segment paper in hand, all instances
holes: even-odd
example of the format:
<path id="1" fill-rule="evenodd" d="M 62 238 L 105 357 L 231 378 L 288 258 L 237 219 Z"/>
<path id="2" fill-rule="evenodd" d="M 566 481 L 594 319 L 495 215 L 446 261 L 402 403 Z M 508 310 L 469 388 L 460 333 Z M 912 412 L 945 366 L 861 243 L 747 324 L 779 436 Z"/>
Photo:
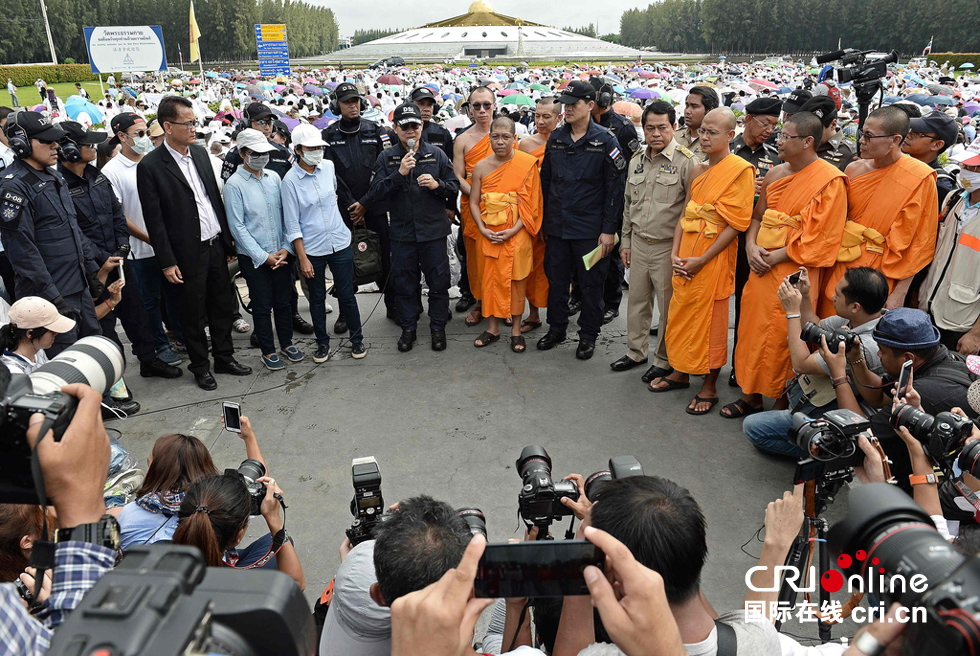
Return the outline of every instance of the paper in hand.
<path id="1" fill-rule="evenodd" d="M 588 272 L 601 258 L 602 246 L 600 245 L 582 257 L 585 268 Z M 618 234 L 614 234 L 614 246 L 620 242 L 620 238 Z"/>

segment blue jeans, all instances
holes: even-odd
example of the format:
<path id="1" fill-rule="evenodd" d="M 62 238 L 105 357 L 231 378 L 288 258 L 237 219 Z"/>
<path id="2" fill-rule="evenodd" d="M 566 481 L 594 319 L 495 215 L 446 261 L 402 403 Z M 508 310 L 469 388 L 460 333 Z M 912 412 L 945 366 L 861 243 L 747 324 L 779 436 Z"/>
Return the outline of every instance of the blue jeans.
<path id="1" fill-rule="evenodd" d="M 245 567 L 256 562 L 268 553 L 272 545 L 272 535 L 267 533 L 245 547 L 236 549 L 239 558 L 236 564 L 237 567 Z M 257 569 L 277 570 L 277 561 L 274 555 L 269 561 Z M 293 544 L 291 536 L 288 541 Z"/>
<path id="2" fill-rule="evenodd" d="M 166 282 L 155 256 L 146 258 L 130 260 L 131 268 L 135 275 L 148 317 L 150 330 L 158 352 L 170 346 L 163 327 L 161 306 L 165 302 L 170 326 L 177 340 L 183 342 L 184 340 L 180 324 L 180 305 L 176 290 L 172 284 Z"/>
<path id="3" fill-rule="evenodd" d="M 788 434 L 792 427 L 792 410 L 773 410 L 750 415 L 743 420 L 743 431 L 753 445 L 760 451 L 764 453 L 788 456 L 798 460 L 807 457 L 803 451 L 788 441 Z M 802 413 L 811 419 L 818 418 L 828 411 L 836 409 L 838 404 L 834 401 L 818 409 L 806 401 L 795 410 Z M 802 396 L 803 392 L 798 384 L 793 384 L 788 393 L 790 408 L 794 408 Z"/>
<path id="4" fill-rule="evenodd" d="M 361 321 L 354 291 L 353 280 L 354 271 L 352 250 L 350 246 L 332 254 L 320 256 L 307 256 L 314 269 L 313 279 L 308 279 L 309 303 L 312 320 L 318 345 L 328 346 L 330 338 L 326 325 L 326 312 L 325 307 L 326 295 L 325 272 L 328 265 L 333 277 L 334 293 L 338 299 L 340 310 L 348 326 L 350 340 L 352 344 L 362 342 Z"/>
<path id="5" fill-rule="evenodd" d="M 293 283 L 292 267 L 291 260 L 274 270 L 263 262 L 257 269 L 248 255 L 239 254 L 237 257 L 240 271 L 245 279 L 248 286 L 255 334 L 263 355 L 274 354 L 276 350 L 272 331 L 272 313 L 274 308 L 276 333 L 279 339 L 280 347 L 284 349 L 292 345 L 293 336 L 291 299 Z"/>

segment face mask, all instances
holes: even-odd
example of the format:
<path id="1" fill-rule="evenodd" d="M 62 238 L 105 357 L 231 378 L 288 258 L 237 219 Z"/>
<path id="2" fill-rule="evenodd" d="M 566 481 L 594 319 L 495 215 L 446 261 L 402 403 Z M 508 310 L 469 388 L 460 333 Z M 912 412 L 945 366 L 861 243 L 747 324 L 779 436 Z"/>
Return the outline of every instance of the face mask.
<path id="1" fill-rule="evenodd" d="M 958 179 L 961 186 L 966 190 L 972 192 L 980 189 L 980 172 L 970 171 L 965 169 L 961 169 L 958 175 Z"/>
<path id="2" fill-rule="evenodd" d="M 317 166 L 322 160 L 324 154 L 322 149 L 318 150 L 304 151 L 302 155 L 303 161 L 309 165 L 313 166 Z"/>
<path id="3" fill-rule="evenodd" d="M 152 141 L 149 136 L 145 136 L 141 137 L 133 137 L 133 149 L 137 154 L 144 155 L 150 152 L 154 147 Z"/>
<path id="4" fill-rule="evenodd" d="M 266 167 L 270 159 L 269 154 L 263 154 L 261 155 L 250 155 L 245 158 L 249 168 L 255 171 L 260 171 Z"/>

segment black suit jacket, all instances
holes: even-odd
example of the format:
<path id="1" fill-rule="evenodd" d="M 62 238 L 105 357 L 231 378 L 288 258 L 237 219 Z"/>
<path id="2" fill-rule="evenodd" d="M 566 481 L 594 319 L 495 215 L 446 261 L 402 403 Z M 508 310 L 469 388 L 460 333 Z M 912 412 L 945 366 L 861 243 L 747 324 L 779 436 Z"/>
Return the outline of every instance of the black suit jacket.
<path id="1" fill-rule="evenodd" d="M 145 155 L 137 167 L 138 190 L 148 234 L 160 267 L 164 269 L 177 265 L 185 279 L 198 275 L 197 266 L 201 243 L 200 219 L 193 191 L 165 144 Z M 208 195 L 221 229 L 220 240 L 228 256 L 235 253 L 233 239 L 229 230 L 222 200 L 206 149 L 196 145 L 190 145 L 190 152 Z"/>

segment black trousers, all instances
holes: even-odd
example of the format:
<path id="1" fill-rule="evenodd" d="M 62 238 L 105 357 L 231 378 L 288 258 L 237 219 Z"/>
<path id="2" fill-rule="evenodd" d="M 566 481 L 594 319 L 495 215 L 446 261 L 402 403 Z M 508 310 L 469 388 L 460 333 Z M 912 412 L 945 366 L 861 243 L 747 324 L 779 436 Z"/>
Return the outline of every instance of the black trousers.
<path id="1" fill-rule="evenodd" d="M 135 275 L 127 261 L 124 261 L 126 283 L 119 304 L 99 321 L 103 335 L 111 339 L 123 348 L 115 329 L 116 321 L 122 324 L 123 329 L 132 346 L 133 353 L 140 362 L 151 363 L 156 357 L 156 351 L 145 307 Z M 118 272 L 112 271 L 107 280 L 107 287 L 119 278 Z M 108 294 L 104 293 L 99 302 L 108 298 Z"/>
<path id="2" fill-rule="evenodd" d="M 67 333 L 59 334 L 51 348 L 46 349 L 46 353 L 49 357 L 53 357 L 78 340 L 83 337 L 103 334 L 95 312 L 95 307 L 88 289 L 74 294 L 63 296 L 64 300 L 76 311 L 76 327 Z"/>
<path id="3" fill-rule="evenodd" d="M 15 291 L 15 273 L 5 252 L 0 252 L 0 280 L 1 278 L 11 305 L 16 300 Z"/>
<path id="4" fill-rule="evenodd" d="M 735 286 L 734 301 L 735 305 L 734 332 L 731 363 L 733 374 L 734 370 L 735 349 L 737 348 L 742 294 L 751 273 L 747 258 L 745 233 L 739 233 L 737 241 L 738 242 L 735 276 Z"/>
<path id="5" fill-rule="evenodd" d="M 610 260 L 606 276 L 603 282 L 602 295 L 605 309 L 614 308 L 618 310 L 623 296 L 623 284 L 625 280 L 625 268 L 620 255 L 620 245 L 618 242 L 606 259 Z M 576 300 L 581 300 L 581 290 L 577 272 L 573 270 L 573 275 L 570 296 Z"/>
<path id="6" fill-rule="evenodd" d="M 429 309 L 430 327 L 434 330 L 444 330 L 449 312 L 449 303 L 450 271 L 446 237 L 423 242 L 392 241 L 392 276 L 399 320 L 403 330 L 415 330 L 417 326 L 418 297 L 420 288 L 420 275 L 424 274 L 429 290 Z"/>
<path id="7" fill-rule="evenodd" d="M 460 230 L 456 244 L 456 250 L 461 266 L 461 275 L 458 284 L 458 288 L 463 296 L 472 295 L 469 282 L 466 261 L 467 255 L 465 251 L 465 241 L 462 232 L 462 226 Z"/>
<path id="8" fill-rule="evenodd" d="M 233 318 L 237 302 L 232 290 L 225 252 L 218 237 L 210 242 L 202 242 L 196 266 L 193 271 L 183 271 L 183 284 L 176 285 L 180 300 L 181 324 L 190 361 L 189 370 L 196 375 L 210 371 L 207 339 L 204 326 L 209 326 L 212 354 L 216 363 L 230 363 L 233 359 L 234 350 L 231 334 Z"/>
<path id="9" fill-rule="evenodd" d="M 544 266 L 549 285 L 547 319 L 550 331 L 565 332 L 569 323 L 568 314 L 569 289 L 572 281 L 573 272 L 578 276 L 582 307 L 578 322 L 580 340 L 593 341 L 598 337 L 604 313 L 603 288 L 610 264 L 610 256 L 601 259 L 587 272 L 581 258 L 597 247 L 597 239 L 569 240 L 547 235 Z"/>

